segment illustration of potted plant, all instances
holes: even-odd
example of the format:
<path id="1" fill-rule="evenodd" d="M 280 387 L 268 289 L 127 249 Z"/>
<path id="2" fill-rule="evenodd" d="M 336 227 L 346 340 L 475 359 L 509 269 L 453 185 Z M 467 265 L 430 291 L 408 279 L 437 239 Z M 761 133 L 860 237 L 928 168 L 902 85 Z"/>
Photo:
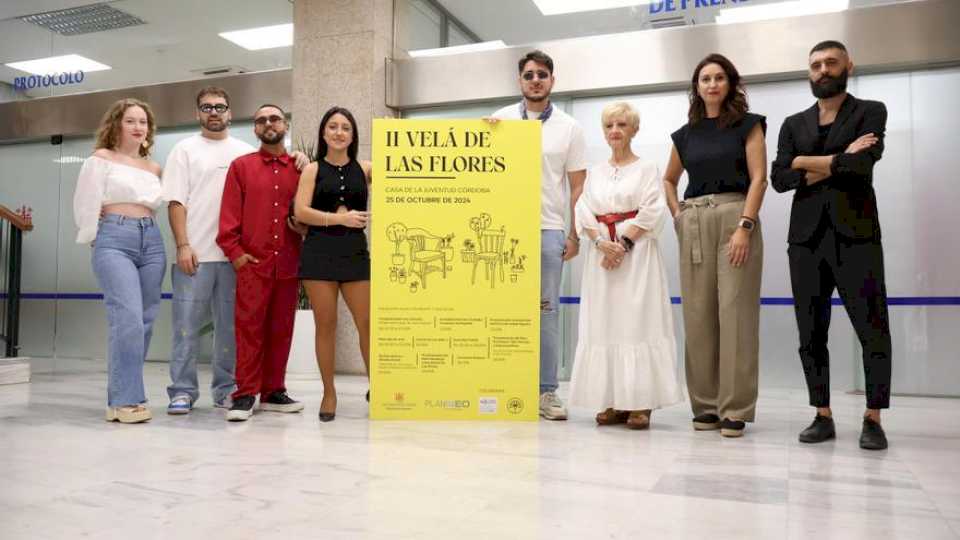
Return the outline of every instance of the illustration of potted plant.
<path id="1" fill-rule="evenodd" d="M 473 263 L 476 259 L 476 244 L 470 239 L 465 239 L 463 242 L 463 247 L 461 250 L 462 261 L 465 263 Z"/>
<path id="2" fill-rule="evenodd" d="M 398 270 L 398 281 L 401 285 L 402 284 L 406 283 L 406 279 L 407 275 L 405 270 L 401 268 L 401 269 Z"/>
<path id="3" fill-rule="evenodd" d="M 416 293 L 419 285 L 417 281 L 412 281 L 409 286 L 409 289 L 411 293 Z"/>
<path id="4" fill-rule="evenodd" d="M 441 239 L 440 244 L 440 248 L 444 255 L 444 261 L 449 262 L 453 260 L 454 254 L 454 249 L 452 243 L 452 241 L 455 235 L 452 233 Z M 452 270 L 452 266 L 448 266 L 447 270 Z"/>
<path id="5" fill-rule="evenodd" d="M 525 270 L 523 264 L 527 256 L 523 255 L 517 259 L 517 263 L 511 267 L 511 271 L 517 273 L 521 273 Z"/>
<path id="6" fill-rule="evenodd" d="M 392 265 L 400 267 L 404 266 L 406 258 L 403 254 L 400 253 L 400 246 L 406 239 L 406 235 L 407 227 L 402 223 L 396 222 L 389 225 L 386 230 L 386 235 L 389 241 L 393 242 L 395 245 L 395 253 L 392 255 L 391 260 Z"/>

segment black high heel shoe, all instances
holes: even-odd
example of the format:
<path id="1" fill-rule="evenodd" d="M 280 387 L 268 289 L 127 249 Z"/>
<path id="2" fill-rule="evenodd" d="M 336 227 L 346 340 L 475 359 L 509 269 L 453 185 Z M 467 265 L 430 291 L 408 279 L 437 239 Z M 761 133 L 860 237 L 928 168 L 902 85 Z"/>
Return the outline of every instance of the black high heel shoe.
<path id="1" fill-rule="evenodd" d="M 366 393 L 366 400 L 369 404 L 370 398 L 370 393 L 369 389 Z"/>
<path id="2" fill-rule="evenodd" d="M 325 423 L 326 422 L 334 421 L 336 413 L 334 412 L 325 412 L 321 410 L 318 415 L 320 421 Z"/>

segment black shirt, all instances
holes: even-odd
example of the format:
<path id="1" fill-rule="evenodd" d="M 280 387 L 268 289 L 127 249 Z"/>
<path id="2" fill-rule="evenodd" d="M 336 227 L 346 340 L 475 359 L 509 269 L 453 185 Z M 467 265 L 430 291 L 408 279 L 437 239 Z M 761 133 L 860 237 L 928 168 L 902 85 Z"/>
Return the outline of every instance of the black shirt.
<path id="1" fill-rule="evenodd" d="M 335 213 L 340 206 L 345 206 L 349 210 L 366 211 L 368 193 L 366 177 L 361 166 L 355 159 L 343 166 L 336 166 L 321 159 L 318 163 L 318 168 L 311 207 L 324 212 Z M 338 225 L 323 227 L 310 225 L 308 232 L 304 250 L 319 251 L 333 255 L 342 255 L 351 254 L 366 250 L 366 241 L 362 228 L 354 228 Z"/>
<path id="2" fill-rule="evenodd" d="M 759 122 L 764 135 L 766 131 L 765 116 L 747 113 L 742 119 L 732 125 L 721 129 L 717 123 L 717 119 L 706 118 L 692 126 L 688 123 L 671 135 L 675 147 L 688 176 L 689 182 L 684 194 L 685 199 L 704 195 L 731 192 L 747 193 L 750 181 L 746 155 L 746 140 L 753 127 Z"/>
<path id="3" fill-rule="evenodd" d="M 818 125 L 818 136 L 814 150 L 814 155 L 825 155 L 826 140 L 833 125 L 833 123 L 823 125 Z"/>

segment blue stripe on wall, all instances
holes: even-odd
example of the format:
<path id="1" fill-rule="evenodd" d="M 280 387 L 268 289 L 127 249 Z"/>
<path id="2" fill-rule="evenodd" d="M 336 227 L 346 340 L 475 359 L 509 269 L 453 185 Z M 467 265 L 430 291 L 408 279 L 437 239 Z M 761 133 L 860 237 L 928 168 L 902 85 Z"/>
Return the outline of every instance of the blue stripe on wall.
<path id="1" fill-rule="evenodd" d="M 918 296 L 916 297 L 888 297 L 888 304 L 892 306 L 960 306 L 960 297 L 954 296 Z M 59 293 L 37 292 L 35 293 L 22 293 L 21 298 L 25 300 L 103 300 L 103 293 Z M 761 297 L 761 305 L 784 306 L 793 306 L 793 297 Z M 580 304 L 580 297 L 573 296 L 560 297 L 560 304 Z M 832 305 L 841 306 L 843 302 L 838 298 L 832 298 Z M 681 297 L 671 297 L 672 304 L 681 304 Z M 162 298 L 168 300 L 172 298 L 172 293 L 163 293 Z M 0 299 L 5 299 L 8 295 L 0 292 Z"/>
<path id="2" fill-rule="evenodd" d="M 960 297 L 944 296 L 922 296 L 918 297 L 888 297 L 888 305 L 919 306 L 956 306 L 960 305 Z M 792 297 L 761 297 L 761 305 L 792 306 L 794 302 Z M 580 304 L 580 297 L 569 296 L 567 297 L 560 297 L 560 304 Z M 841 306 L 842 304 L 841 300 L 835 297 L 831 299 L 832 305 Z M 671 297 L 672 304 L 681 304 L 681 298 L 679 297 Z"/>

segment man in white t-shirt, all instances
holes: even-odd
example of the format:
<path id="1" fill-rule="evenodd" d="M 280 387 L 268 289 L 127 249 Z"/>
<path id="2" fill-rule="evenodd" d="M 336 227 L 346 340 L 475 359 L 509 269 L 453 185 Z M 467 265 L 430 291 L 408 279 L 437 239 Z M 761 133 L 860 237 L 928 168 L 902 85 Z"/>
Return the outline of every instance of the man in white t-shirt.
<path id="1" fill-rule="evenodd" d="M 215 241 L 218 232 L 220 208 L 226 175 L 231 162 L 237 157 L 257 151 L 252 145 L 229 136 L 228 132 L 231 116 L 227 91 L 217 87 L 206 87 L 197 96 L 197 115 L 202 131 L 177 143 L 167 158 L 162 179 L 165 200 L 169 203 L 169 220 L 176 242 L 176 262 L 172 270 L 173 300 L 173 348 L 170 363 L 169 414 L 188 414 L 199 397 L 197 371 L 200 330 L 212 319 L 214 335 L 211 393 L 215 407 L 230 408 L 229 397 L 234 388 L 235 351 L 234 306 L 236 279 L 233 267 Z"/>
<path id="2" fill-rule="evenodd" d="M 542 125 L 541 248 L 540 406 L 540 415 L 549 420 L 564 420 L 568 417 L 566 409 L 556 393 L 558 386 L 557 374 L 560 355 L 559 295 L 563 262 L 577 256 L 579 249 L 579 240 L 575 232 L 572 209 L 581 193 L 586 175 L 586 145 L 581 127 L 572 117 L 553 106 L 549 99 L 554 82 L 552 58 L 536 49 L 519 60 L 519 84 L 523 97 L 522 101 L 496 111 L 491 117 L 498 119 L 539 119 Z M 568 229 L 564 218 L 570 208 L 571 222 Z"/>

